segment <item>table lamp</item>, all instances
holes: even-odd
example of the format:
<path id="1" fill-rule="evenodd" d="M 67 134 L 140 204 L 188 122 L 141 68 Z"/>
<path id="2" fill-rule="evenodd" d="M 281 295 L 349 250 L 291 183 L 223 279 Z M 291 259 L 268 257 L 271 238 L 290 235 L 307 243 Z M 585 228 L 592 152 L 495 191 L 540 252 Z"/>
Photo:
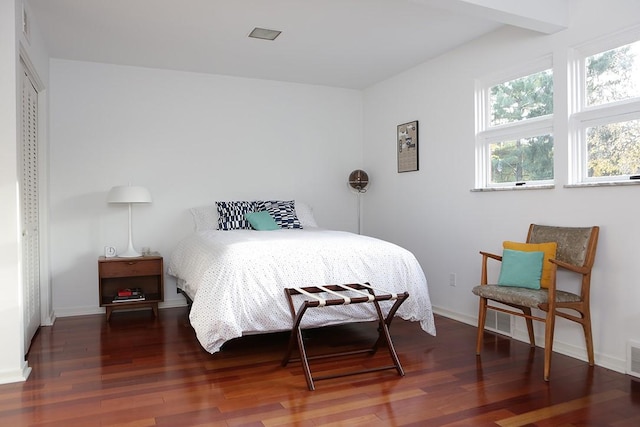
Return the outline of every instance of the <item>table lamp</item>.
<path id="1" fill-rule="evenodd" d="M 109 192 L 107 196 L 107 203 L 128 203 L 128 247 L 126 251 L 118 256 L 128 258 L 141 256 L 141 254 L 135 250 L 132 241 L 132 203 L 151 203 L 152 201 L 150 193 L 146 188 L 139 186 L 114 186 Z"/>

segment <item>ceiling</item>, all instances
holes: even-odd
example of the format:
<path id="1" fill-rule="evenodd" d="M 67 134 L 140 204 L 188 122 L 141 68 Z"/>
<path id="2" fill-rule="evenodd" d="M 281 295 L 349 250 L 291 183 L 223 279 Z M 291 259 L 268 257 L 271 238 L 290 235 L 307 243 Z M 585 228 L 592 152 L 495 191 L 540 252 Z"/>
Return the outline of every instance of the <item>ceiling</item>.
<path id="1" fill-rule="evenodd" d="M 566 28 L 568 0 L 522 0 L 517 2 L 500 0 L 27 0 L 27 10 L 46 43 L 50 56 L 56 58 L 236 76 L 357 89 L 363 89 L 505 25 L 513 25 L 544 33 L 552 33 Z M 283 33 L 274 41 L 247 38 L 254 27 L 279 30 Z"/>

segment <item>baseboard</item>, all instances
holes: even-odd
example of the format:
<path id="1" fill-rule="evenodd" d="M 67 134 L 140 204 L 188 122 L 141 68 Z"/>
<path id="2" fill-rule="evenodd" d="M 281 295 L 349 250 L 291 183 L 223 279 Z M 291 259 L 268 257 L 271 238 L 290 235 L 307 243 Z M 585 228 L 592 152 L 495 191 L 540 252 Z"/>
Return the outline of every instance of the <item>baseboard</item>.
<path id="1" fill-rule="evenodd" d="M 435 314 L 470 325 L 476 327 L 477 327 L 477 318 L 463 314 L 439 307 L 434 306 L 432 307 L 434 314 Z"/>
<path id="2" fill-rule="evenodd" d="M 626 360 L 596 352 L 594 355 L 596 365 L 608 369 L 624 374 L 626 373 Z M 587 362 L 586 349 L 584 348 L 564 343 L 556 340 L 553 346 L 553 351 L 583 361 Z M 477 327 L 477 317 L 470 316 L 439 307 L 433 306 L 433 313 L 476 327 Z M 512 338 L 522 342 L 529 343 L 528 335 L 525 328 L 515 327 L 512 332 Z M 537 346 L 543 348 L 544 338 L 537 335 L 535 337 Z"/>
<path id="3" fill-rule="evenodd" d="M 185 299 L 184 298 L 180 298 L 180 299 L 169 300 L 165 301 L 164 302 L 159 304 L 159 309 L 172 308 L 184 307 L 188 305 Z"/>
<path id="4" fill-rule="evenodd" d="M 56 317 L 55 312 L 51 312 L 47 317 L 41 319 L 41 326 L 51 326 L 55 323 Z"/>
<path id="5" fill-rule="evenodd" d="M 31 372 L 32 368 L 27 365 L 29 364 L 25 361 L 22 365 L 21 369 L 13 371 L 8 371 L 0 372 L 0 384 L 6 384 L 19 382 L 23 382 L 27 380 Z"/>
<path id="6" fill-rule="evenodd" d="M 58 308 L 56 310 L 56 316 L 61 318 L 66 317 L 70 317 L 86 315 L 105 314 L 105 309 L 100 307 L 94 306 L 90 306 L 88 307 L 80 307 Z"/>
<path id="7" fill-rule="evenodd" d="M 70 317 L 86 315 L 105 314 L 105 309 L 101 307 L 92 306 L 90 307 L 82 307 L 60 308 L 56 309 L 55 314 L 58 317 Z M 187 304 L 183 297 L 179 299 L 168 300 L 158 304 L 158 308 L 161 309 L 183 307 L 187 306 Z"/>

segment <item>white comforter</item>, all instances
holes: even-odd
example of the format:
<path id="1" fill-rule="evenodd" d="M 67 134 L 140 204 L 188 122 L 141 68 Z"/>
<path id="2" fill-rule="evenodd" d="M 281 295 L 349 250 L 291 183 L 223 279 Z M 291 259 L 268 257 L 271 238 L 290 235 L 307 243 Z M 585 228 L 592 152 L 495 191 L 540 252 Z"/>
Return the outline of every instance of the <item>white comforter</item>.
<path id="1" fill-rule="evenodd" d="M 179 285 L 193 300 L 190 316 L 191 323 L 202 346 L 210 353 L 217 352 L 226 341 L 244 334 L 289 330 L 292 325 L 292 319 L 283 288 L 329 284 L 369 282 L 374 288 L 398 292 L 409 291 L 409 297 L 396 314 L 406 320 L 419 321 L 423 330 L 435 336 L 434 320 L 425 276 L 413 254 L 397 245 L 377 239 L 345 232 L 313 228 L 301 230 L 254 231 L 250 230 L 218 231 L 200 231 L 180 242 L 169 260 L 168 273 L 179 279 Z M 371 303 L 308 309 L 302 324 L 303 328 L 377 319 Z M 385 312 L 392 303 L 383 301 L 382 306 Z M 296 311 L 300 303 L 295 299 Z"/>

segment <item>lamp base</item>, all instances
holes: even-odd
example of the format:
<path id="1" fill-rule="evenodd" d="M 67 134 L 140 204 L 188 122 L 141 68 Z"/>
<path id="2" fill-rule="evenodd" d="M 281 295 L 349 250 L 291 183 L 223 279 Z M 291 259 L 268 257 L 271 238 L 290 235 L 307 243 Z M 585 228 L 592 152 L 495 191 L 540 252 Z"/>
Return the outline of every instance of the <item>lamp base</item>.
<path id="1" fill-rule="evenodd" d="M 132 242 L 130 239 L 127 250 L 123 253 L 122 254 L 118 254 L 119 257 L 127 258 L 140 257 L 143 255 L 138 252 L 137 252 L 133 246 Z"/>
<path id="2" fill-rule="evenodd" d="M 121 254 L 118 254 L 118 257 L 129 258 L 137 257 L 141 257 L 143 255 L 140 253 L 131 248 L 125 252 Z"/>

